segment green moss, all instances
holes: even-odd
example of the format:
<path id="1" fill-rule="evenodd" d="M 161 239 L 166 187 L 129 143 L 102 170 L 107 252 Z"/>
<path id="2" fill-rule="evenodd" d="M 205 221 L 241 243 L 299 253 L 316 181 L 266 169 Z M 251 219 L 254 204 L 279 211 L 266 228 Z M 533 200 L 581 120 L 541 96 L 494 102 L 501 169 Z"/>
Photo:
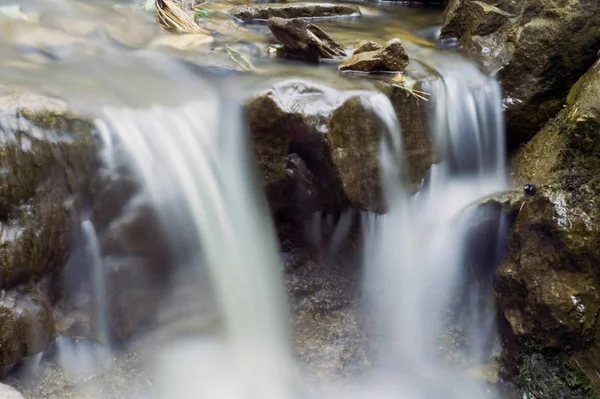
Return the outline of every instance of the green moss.
<path id="1" fill-rule="evenodd" d="M 598 397 L 590 381 L 582 370 L 556 356 L 545 356 L 541 354 L 525 355 L 520 371 L 521 386 L 524 392 L 524 398 L 533 399 L 560 399 L 564 398 L 575 399 L 597 399 Z"/>

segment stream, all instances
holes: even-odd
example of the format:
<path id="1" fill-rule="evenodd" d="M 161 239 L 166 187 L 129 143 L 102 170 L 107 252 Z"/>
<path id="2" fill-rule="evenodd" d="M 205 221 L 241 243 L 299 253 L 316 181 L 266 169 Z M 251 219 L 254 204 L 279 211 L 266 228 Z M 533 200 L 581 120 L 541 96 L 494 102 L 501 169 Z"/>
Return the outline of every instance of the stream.
<path id="1" fill-rule="evenodd" d="M 362 39 L 383 43 L 396 37 L 402 40 L 411 60 L 404 74 L 404 89 L 394 85 L 395 74 L 339 73 L 334 62 L 313 64 L 277 56 L 272 35 L 264 22 L 237 24 L 224 14 L 235 2 L 215 1 L 201 4 L 203 22 L 214 38 L 213 43 L 160 32 L 152 12 L 140 4 L 118 4 L 110 1 L 32 0 L 10 7 L 10 1 L 0 2 L 4 16 L 0 25 L 0 82 L 3 93 L 30 92 L 64 100 L 77 117 L 89 121 L 96 157 L 93 195 L 109 186 L 107 212 L 120 214 L 105 222 L 99 205 L 82 205 L 68 266 L 60 273 L 65 294 L 56 294 L 57 317 L 70 325 L 40 353 L 9 369 L 4 382 L 19 389 L 26 398 L 220 399 L 389 398 L 424 399 L 476 399 L 500 397 L 494 374 L 498 343 L 490 286 L 472 282 L 465 268 L 473 228 L 491 216 L 471 204 L 508 188 L 501 86 L 498 82 L 436 38 L 442 19 L 442 7 L 397 3 L 356 3 L 362 16 L 314 22 L 351 52 Z M 289 153 L 298 155 L 317 179 L 326 179 L 328 162 L 333 162 L 344 180 L 345 167 L 368 168 L 378 175 L 356 189 L 356 197 L 341 201 L 311 197 L 306 209 L 285 205 L 272 214 L 273 194 L 263 188 L 266 171 L 282 155 L 269 147 L 257 157 L 250 131 L 262 123 L 276 123 L 268 107 L 293 116 L 281 126 L 292 135 Z M 298 252 L 281 244 L 283 220 L 302 219 L 304 240 L 325 250 L 308 263 L 342 269 L 341 283 L 352 287 L 351 294 L 325 291 L 327 311 L 312 309 L 308 276 L 305 288 L 293 266 L 282 266 Z M 486 242 L 485 267 L 494 268 L 505 244 L 506 222 L 492 219 L 493 242 Z M 243 104 L 268 89 L 273 100 L 249 116 Z M 428 135 L 433 151 L 424 158 L 414 146 Z M 350 145 L 318 141 L 352 134 L 357 131 Z M 115 315 L 115 306 L 132 308 L 124 322 Z M 310 153 L 332 146 L 332 161 Z M 396 109 L 406 101 L 416 107 L 401 116 Z M 126 230 L 130 220 L 145 221 L 133 233 Z M 304 170 L 290 157 L 286 172 Z M 332 313 L 341 325 L 323 327 Z M 339 118 L 339 110 L 351 105 L 355 111 Z M 152 321 L 129 329 L 139 316 Z M 276 149 L 282 134 L 266 141 Z M 352 170 L 343 190 L 354 184 Z M 300 137 L 305 125 L 312 136 Z M 114 205 L 122 197 L 127 198 L 125 206 Z M 292 191 L 281 193 L 282 204 Z M 360 154 L 376 153 L 374 160 Z M 369 127 L 362 137 L 361 123 Z"/>

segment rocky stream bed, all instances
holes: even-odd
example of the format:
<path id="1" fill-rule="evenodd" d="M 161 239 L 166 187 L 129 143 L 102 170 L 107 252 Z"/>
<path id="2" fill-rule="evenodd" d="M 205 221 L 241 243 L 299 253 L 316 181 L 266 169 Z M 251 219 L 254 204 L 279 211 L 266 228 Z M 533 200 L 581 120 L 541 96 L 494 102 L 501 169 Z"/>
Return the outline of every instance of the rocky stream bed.
<path id="1" fill-rule="evenodd" d="M 126 168 L 117 178 L 103 170 L 97 145 L 99 133 L 92 118 L 60 95 L 60 81 L 53 92 L 39 92 L 37 83 L 11 81 L 11 71 L 37 65 L 56 65 L 86 53 L 107 57 L 146 50 L 163 52 L 200 74 L 226 79 L 241 76 L 247 94 L 243 99 L 246 124 L 278 235 L 289 298 L 294 315 L 296 353 L 315 380 L 359 375 L 371 366 L 365 347 L 365 321 L 359 316 L 360 230 L 359 211 L 385 212 L 378 159 L 381 125 L 361 100 L 363 90 L 378 90 L 389 98 L 400 121 L 412 187 L 416 190 L 436 157 L 429 132 L 427 83 L 440 78 L 428 65 L 428 54 L 438 51 L 461 52 L 500 80 L 504 94 L 511 191 L 482 201 L 478 206 L 494 206 L 511 221 L 506 252 L 499 264 L 474 271 L 477 278 L 491 278 L 501 339 L 494 364 L 471 368 L 474 377 L 499 386 L 506 398 L 600 398 L 600 68 L 600 3 L 596 0 L 450 0 L 444 4 L 428 2 L 325 4 L 289 2 L 240 4 L 222 1 L 193 4 L 158 0 L 145 9 L 143 4 L 94 6 L 68 1 L 74 12 L 68 19 L 55 10 L 24 5 L 10 16 L 0 16 L 0 69 L 8 71 L 0 83 L 0 367 L 4 372 L 1 398 L 20 398 L 7 387 L 14 386 L 27 398 L 118 398 L 134 386 L 151 387 L 138 363 L 147 353 L 144 333 L 178 315 L 161 314 L 159 306 L 169 294 L 169 255 L 152 209 L 136 200 L 137 181 Z M 77 385 L 56 365 L 56 336 L 85 341 L 99 341 L 89 310 L 92 302 L 85 286 L 67 290 L 64 275 L 87 259 L 81 253 L 81 215 L 93 221 L 107 266 L 110 330 L 122 349 L 105 367 Z M 346 220 L 348 233 L 332 252 L 324 243 L 335 239 L 335 232 L 323 228 L 323 244 L 310 241 L 304 233 L 317 214 L 323 220 Z M 29 364 L 44 351 L 35 377 L 28 376 Z M 169 7 L 177 7 L 187 18 L 167 19 Z M 86 392 L 87 385 L 102 386 L 100 397 Z M 473 227 L 476 235 L 486 233 L 484 224 Z M 461 338 L 450 337 L 450 352 Z M 17 55 L 7 52 L 6 47 L 20 49 Z"/>

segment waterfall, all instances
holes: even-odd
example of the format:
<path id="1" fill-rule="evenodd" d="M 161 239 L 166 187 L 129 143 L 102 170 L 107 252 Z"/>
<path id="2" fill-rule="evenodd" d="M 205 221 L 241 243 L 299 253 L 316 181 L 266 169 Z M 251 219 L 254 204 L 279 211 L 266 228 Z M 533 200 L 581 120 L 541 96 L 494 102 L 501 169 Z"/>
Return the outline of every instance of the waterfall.
<path id="1" fill-rule="evenodd" d="M 293 386 L 294 370 L 286 321 L 285 297 L 273 230 L 253 167 L 251 155 L 242 126 L 242 119 L 238 104 L 219 102 L 215 90 L 207 85 L 203 90 L 203 97 L 196 102 L 176 108 L 153 107 L 148 109 L 106 109 L 99 123 L 111 130 L 113 144 L 120 143 L 126 148 L 133 166 L 142 180 L 147 194 L 156 208 L 174 245 L 199 268 L 207 267 L 226 321 L 227 340 L 198 338 L 165 354 L 159 380 L 163 382 L 158 392 L 165 398 L 241 398 L 287 398 Z"/>
<path id="2" fill-rule="evenodd" d="M 91 287 L 94 300 L 94 324 L 96 334 L 100 342 L 106 343 L 110 343 L 110 336 L 109 332 L 107 311 L 108 307 L 107 298 L 107 289 L 105 279 L 104 263 L 102 258 L 97 236 L 96 231 L 92 222 L 88 220 L 84 220 L 81 224 L 81 228 L 86 241 L 87 257 L 91 270 Z"/>
<path id="3" fill-rule="evenodd" d="M 375 349 L 382 373 L 399 373 L 403 392 L 414 391 L 405 398 L 481 398 L 484 394 L 478 384 L 460 377 L 440 359 L 439 340 L 446 327 L 445 320 L 453 299 L 463 287 L 465 264 L 466 236 L 470 218 L 477 215 L 471 213 L 466 217 L 460 213 L 466 206 L 481 197 L 506 188 L 506 181 L 501 95 L 498 83 L 467 62 L 451 56 L 439 56 L 432 61 L 441 77 L 424 89 L 432 93 L 431 134 L 433 138 L 436 161 L 420 192 L 413 196 L 405 189 L 401 175 L 402 162 L 397 162 L 398 146 L 383 141 L 381 162 L 388 212 L 382 216 L 369 215 L 365 216 L 365 246 L 364 251 L 365 291 L 374 324 Z M 480 321 L 474 316 L 471 324 L 473 331 L 469 333 L 473 346 L 482 345 L 490 333 L 489 320 Z M 399 127 L 393 121 L 393 111 L 379 104 L 378 110 L 391 135 L 400 137 Z M 477 349 L 471 348 L 470 353 L 482 353 Z M 479 309 L 474 309 L 474 315 L 480 315 Z M 467 364 L 477 364 L 479 358 Z"/>

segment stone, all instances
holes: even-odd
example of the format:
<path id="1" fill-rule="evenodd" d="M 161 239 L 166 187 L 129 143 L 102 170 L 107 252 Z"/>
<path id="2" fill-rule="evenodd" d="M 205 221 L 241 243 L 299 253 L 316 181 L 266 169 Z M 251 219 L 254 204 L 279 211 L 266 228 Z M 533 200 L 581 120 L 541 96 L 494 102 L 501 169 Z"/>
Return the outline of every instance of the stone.
<path id="1" fill-rule="evenodd" d="M 287 80 L 277 83 L 272 89 L 253 98 L 246 104 L 246 113 L 261 176 L 273 212 L 300 215 L 309 215 L 318 210 L 341 209 L 350 205 L 366 210 L 383 211 L 379 170 L 379 149 L 381 134 L 384 128 L 364 102 L 364 92 L 341 91 L 302 81 Z M 403 127 L 404 145 L 411 171 L 410 176 L 412 182 L 417 185 L 431 164 L 431 140 L 421 117 L 425 114 L 424 104 L 400 89 L 381 82 L 382 89 L 390 98 Z"/>
<path id="2" fill-rule="evenodd" d="M 326 18 L 351 17 L 360 16 L 361 12 L 357 6 L 330 4 L 319 4 L 293 3 L 295 4 L 242 6 L 234 7 L 229 11 L 230 15 L 244 22 L 255 20 L 267 20 L 274 17 L 289 19 L 299 18 L 304 19 L 308 19 L 317 18 L 322 19 Z"/>
<path id="3" fill-rule="evenodd" d="M 0 290 L 0 371 L 6 366 L 19 362 L 26 356 L 36 354 L 44 350 L 47 344 L 56 337 L 57 333 L 54 323 L 54 318 L 49 296 L 49 281 L 44 281 L 30 287 L 19 286 L 9 290 Z"/>
<path id="4" fill-rule="evenodd" d="M 567 97 L 567 106 L 512 157 L 510 168 L 514 182 L 521 184 L 534 184 L 537 188 L 536 194 L 528 197 L 522 206 L 510 234 L 507 259 L 498 269 L 494 283 L 500 311 L 506 322 L 505 341 L 513 340 L 520 355 L 534 359 L 534 363 L 547 364 L 544 377 L 535 389 L 545 391 L 544 384 L 552 380 L 560 383 L 560 391 L 570 386 L 569 379 L 573 369 L 584 377 L 567 397 L 597 397 L 593 396 L 579 396 L 575 388 L 588 384 L 594 388 L 594 396 L 600 392 L 600 379 L 596 372 L 600 367 L 597 356 L 600 351 L 598 316 L 600 312 L 600 280 L 597 266 L 600 261 L 600 186 L 598 179 L 600 168 L 600 109 L 598 105 L 600 89 L 600 60 L 574 85 Z"/>
<path id="5" fill-rule="evenodd" d="M 372 41 L 362 41 L 356 49 L 354 50 L 353 55 L 355 55 L 366 52 L 376 51 L 382 49 L 381 45 L 378 44 Z"/>
<path id="6" fill-rule="evenodd" d="M 534 0 L 526 2 L 507 0 L 496 1 L 488 0 L 451 0 L 447 10 L 441 38 L 458 38 L 459 48 L 478 59 L 489 72 L 497 73 L 504 90 L 509 147 L 513 149 L 530 140 L 543 124 L 559 112 L 571 87 L 595 61 L 600 42 L 600 36 L 597 21 L 600 17 L 600 3 L 593 0 L 584 0 L 559 2 L 552 0 Z"/>
<path id="7" fill-rule="evenodd" d="M 0 242 L 0 288 L 11 288 L 20 283 L 34 281 L 45 276 L 56 275 L 66 263 L 72 241 L 77 234 L 77 224 L 73 222 L 83 207 L 89 202 L 91 195 L 91 182 L 95 166 L 95 156 L 91 133 L 91 122 L 71 114 L 63 101 L 21 92 L 11 92 L 7 90 L 0 99 L 0 166 L 3 172 L 0 178 L 0 228 L 2 232 Z"/>
<path id="8" fill-rule="evenodd" d="M 294 19 L 270 18 L 267 25 L 275 37 L 283 46 L 283 52 L 287 56 L 308 61 L 316 62 L 322 59 L 335 59 L 345 56 L 345 52 L 342 46 L 333 39 L 325 32 L 315 25 L 300 19 Z"/>
<path id="9" fill-rule="evenodd" d="M 339 65 L 339 71 L 355 71 L 364 72 L 387 71 L 402 71 L 409 65 L 409 58 L 403 45 L 400 39 L 395 38 L 387 42 L 383 48 L 372 42 L 367 43 L 361 46 L 354 52 L 352 56 Z"/>

